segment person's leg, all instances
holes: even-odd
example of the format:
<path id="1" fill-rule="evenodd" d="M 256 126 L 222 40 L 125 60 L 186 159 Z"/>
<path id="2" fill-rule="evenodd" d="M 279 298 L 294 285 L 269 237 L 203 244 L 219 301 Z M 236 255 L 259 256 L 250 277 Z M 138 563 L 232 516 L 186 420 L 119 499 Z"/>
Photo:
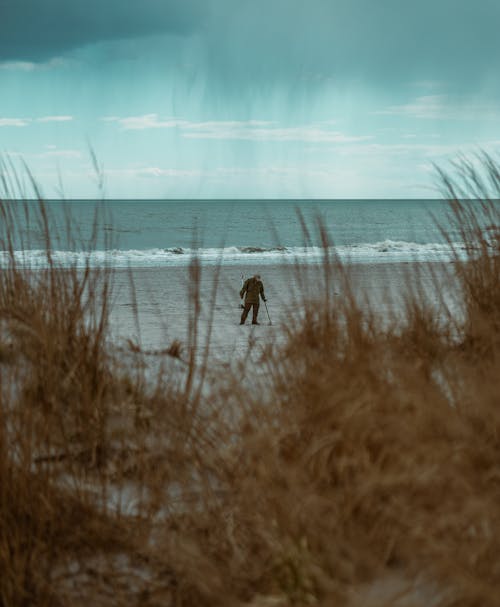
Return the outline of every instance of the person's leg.
<path id="1" fill-rule="evenodd" d="M 259 303 L 254 303 L 253 306 L 253 313 L 252 322 L 253 324 L 257 324 L 257 320 L 259 308 Z"/>
<path id="2" fill-rule="evenodd" d="M 245 322 L 251 307 L 251 304 L 245 304 L 244 307 L 241 317 L 240 324 L 244 324 Z"/>

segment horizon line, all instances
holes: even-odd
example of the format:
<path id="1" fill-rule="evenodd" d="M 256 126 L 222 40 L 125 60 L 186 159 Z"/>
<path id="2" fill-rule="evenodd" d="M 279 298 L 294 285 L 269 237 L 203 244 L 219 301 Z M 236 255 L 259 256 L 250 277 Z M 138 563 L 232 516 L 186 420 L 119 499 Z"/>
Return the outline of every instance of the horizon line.
<path id="1" fill-rule="evenodd" d="M 172 202 L 187 201 L 210 202 L 316 202 L 353 201 L 383 201 L 387 202 L 396 201 L 447 201 L 447 198 L 434 198 L 410 197 L 406 198 L 400 197 L 382 197 L 368 198 L 354 197 L 316 198 L 312 197 L 308 198 L 241 198 L 231 197 L 209 198 L 160 198 L 124 197 L 102 198 L 98 197 L 94 198 L 82 197 L 60 198 L 53 198 L 47 197 L 42 199 L 42 202 L 69 202 L 73 201 L 86 202 L 138 202 L 142 201 L 149 202 Z M 39 198 L 6 198 L 0 200 L 2 202 L 40 202 Z M 471 198 L 467 199 L 462 200 L 476 200 Z"/>

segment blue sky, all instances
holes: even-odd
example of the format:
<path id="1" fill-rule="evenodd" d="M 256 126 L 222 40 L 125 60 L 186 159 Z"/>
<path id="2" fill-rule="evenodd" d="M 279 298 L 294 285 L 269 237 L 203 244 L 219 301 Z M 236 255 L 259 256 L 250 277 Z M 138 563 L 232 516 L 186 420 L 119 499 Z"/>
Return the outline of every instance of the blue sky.
<path id="1" fill-rule="evenodd" d="M 98 0 L 0 0 L 0 150 L 15 161 L 26 160 L 48 197 L 95 197 L 98 193 L 88 146 L 92 147 L 102 168 L 107 197 L 154 198 L 349 198 L 364 197 L 419 198 L 436 196 L 433 162 L 443 166 L 460 153 L 473 154 L 482 148 L 496 155 L 500 144 L 500 39 L 496 30 L 500 17 L 500 4 L 495 0 L 422 0 L 418 3 L 386 0 L 147 0 L 140 1 Z"/>

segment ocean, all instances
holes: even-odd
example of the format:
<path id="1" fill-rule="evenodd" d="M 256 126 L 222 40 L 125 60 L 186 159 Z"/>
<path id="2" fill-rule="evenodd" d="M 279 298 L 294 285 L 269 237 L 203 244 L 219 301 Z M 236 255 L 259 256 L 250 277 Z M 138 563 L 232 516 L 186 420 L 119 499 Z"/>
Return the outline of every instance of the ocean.
<path id="1" fill-rule="evenodd" d="M 319 201 L 203 200 L 113 200 L 105 202 L 98 222 L 95 239 L 91 238 L 95 225 L 95 209 L 101 207 L 94 200 L 48 201 L 52 262 L 62 267 L 109 266 L 115 268 L 110 323 L 112 339 L 119 345 L 131 339 L 147 349 L 160 350 L 176 340 L 184 344 L 189 343 L 189 321 L 192 308 L 188 267 L 195 253 L 202 263 L 201 283 L 202 303 L 199 318 L 199 329 L 202 340 L 210 338 L 211 352 L 222 360 L 236 360 L 248 352 L 249 343 L 279 344 L 287 334 L 280 328 L 296 321 L 296 313 L 310 302 L 320 299 L 325 292 L 320 262 L 324 253 L 318 227 L 322 225 L 341 260 L 350 265 L 349 279 L 359 301 L 389 319 L 399 310 L 406 286 L 418 277 L 431 301 L 437 302 L 451 290 L 445 286 L 447 272 L 441 271 L 438 289 L 433 268 L 451 259 L 451 251 L 438 226 L 446 228 L 452 242 L 460 240 L 449 221 L 447 202 L 439 200 L 325 200 Z M 17 228 L 8 234 L 18 262 L 34 269 L 47 266 L 46 244 L 40 226 L 25 214 L 23 206 L 18 205 Z M 259 327 L 239 326 L 241 312 L 239 293 L 243 279 L 255 273 L 262 275 L 267 297 L 267 309 L 261 306 Z M 342 278 L 334 272 L 331 284 L 334 305 L 344 298 Z M 69 209 L 73 222 L 68 239 L 66 228 L 66 213 Z M 0 250 L 0 267 L 9 263 L 9 253 Z M 414 262 L 438 262 L 423 265 L 427 267 L 416 272 Z"/>
<path id="2" fill-rule="evenodd" d="M 213 265 L 221 261 L 225 264 L 246 265 L 280 264 L 290 262 L 308 263 L 319 261 L 324 253 L 317 225 L 322 225 L 341 260 L 346 263 L 390 263 L 450 259 L 451 250 L 437 226 L 446 227 L 452 241 L 459 240 L 449 223 L 447 202 L 442 200 L 212 200 L 111 200 L 104 203 L 105 210 L 90 257 L 86 243 L 92 234 L 96 202 L 87 200 L 64 201 L 49 201 L 47 205 L 54 219 L 54 233 L 59 235 L 51 245 L 54 261 L 62 266 L 70 264 L 84 265 L 88 259 L 94 267 L 109 262 L 115 267 L 141 268 L 182 266 L 188 264 L 194 252 L 204 264 Z M 46 264 L 45 243 L 37 226 L 24 224 L 21 217 L 18 234 L 13 237 L 16 256 L 32 266 Z M 78 237 L 71 240 L 65 238 L 65 212 L 68 208 L 71 212 Z M 6 253 L 0 251 L 0 264 L 7 264 Z"/>

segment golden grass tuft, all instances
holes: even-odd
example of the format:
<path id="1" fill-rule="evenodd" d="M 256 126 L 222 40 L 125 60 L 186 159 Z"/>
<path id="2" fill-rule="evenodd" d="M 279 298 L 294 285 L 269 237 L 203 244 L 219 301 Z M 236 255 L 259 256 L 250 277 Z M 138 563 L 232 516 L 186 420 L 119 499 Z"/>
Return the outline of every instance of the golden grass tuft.
<path id="1" fill-rule="evenodd" d="M 457 280 L 457 310 L 430 306 L 416 289 L 408 291 L 403 317 L 396 323 L 381 323 L 375 310 L 364 311 L 349 290 L 349 271 L 324 258 L 325 289 L 333 275 L 347 281 L 345 300 L 333 302 L 328 295 L 306 305 L 301 322 L 287 332 L 285 346 L 264 352 L 261 379 L 211 367 L 204 356 L 200 368 L 195 355 L 198 287 L 193 283 L 193 342 L 185 351 L 176 341 L 166 352 L 178 366 L 165 368 L 152 379 L 139 346 L 130 341 L 130 356 L 123 357 L 110 343 L 108 324 L 113 283 L 112 269 L 60 268 L 52 260 L 54 222 L 47 204 L 1 202 L 2 248 L 10 260 L 0 273 L 0 605 L 277 605 L 381 605 L 497 606 L 500 583 L 500 285 L 498 170 L 490 158 L 483 158 L 483 173 L 466 161 L 456 167 L 455 181 L 442 174 L 451 213 L 463 239 L 450 268 Z M 28 216 L 45 237 L 47 269 L 28 268 L 15 256 L 16 235 Z M 201 269 L 196 263 L 191 272 L 195 283 Z M 96 241 L 81 244 L 90 252 Z M 68 237 L 74 229 L 68 216 Z"/>

